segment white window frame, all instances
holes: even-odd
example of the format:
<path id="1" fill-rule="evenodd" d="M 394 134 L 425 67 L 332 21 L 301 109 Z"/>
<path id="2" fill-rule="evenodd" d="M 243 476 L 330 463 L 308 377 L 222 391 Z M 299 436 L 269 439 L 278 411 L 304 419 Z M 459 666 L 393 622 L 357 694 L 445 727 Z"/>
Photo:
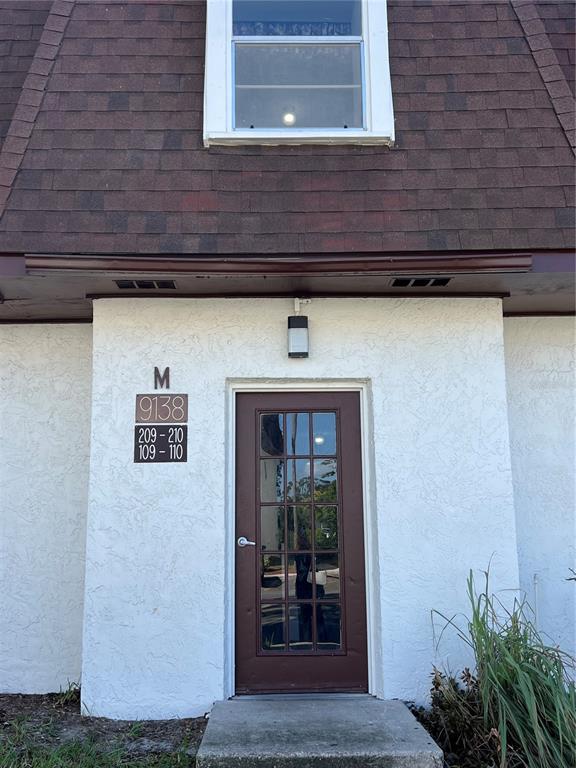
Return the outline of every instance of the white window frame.
<path id="1" fill-rule="evenodd" d="M 204 106 L 204 145 L 233 144 L 239 145 L 252 144 L 383 144 L 392 146 L 394 142 L 394 121 L 388 43 L 387 0 L 362 0 L 363 82 L 364 129 L 349 129 L 293 128 L 234 130 L 234 96 L 232 14 L 232 0 L 207 0 Z M 294 38 L 270 37 L 269 42 L 294 42 Z M 326 38 L 311 38 L 308 42 L 326 42 Z M 245 37 L 246 43 L 255 38 Z"/>

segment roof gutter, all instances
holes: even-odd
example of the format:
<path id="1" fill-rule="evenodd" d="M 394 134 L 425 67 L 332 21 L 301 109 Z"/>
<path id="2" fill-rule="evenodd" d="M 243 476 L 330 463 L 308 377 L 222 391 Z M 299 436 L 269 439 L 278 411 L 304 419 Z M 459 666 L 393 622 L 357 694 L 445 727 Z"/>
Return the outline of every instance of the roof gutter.
<path id="1" fill-rule="evenodd" d="M 327 274 L 374 275 L 399 274 L 456 274 L 530 272 L 533 266 L 532 254 L 511 253 L 505 254 L 490 253 L 480 254 L 385 254 L 363 253 L 359 254 L 323 254 L 240 256 L 225 255 L 169 256 L 104 256 L 76 255 L 59 256 L 45 255 L 26 255 L 25 260 L 27 272 L 37 271 L 46 272 L 109 273 L 227 275 L 323 275 Z"/>
<path id="2" fill-rule="evenodd" d="M 22 277 L 26 275 L 26 259 L 24 255 L 18 254 L 5 254 L 0 256 L 0 278 L 5 278 Z"/>

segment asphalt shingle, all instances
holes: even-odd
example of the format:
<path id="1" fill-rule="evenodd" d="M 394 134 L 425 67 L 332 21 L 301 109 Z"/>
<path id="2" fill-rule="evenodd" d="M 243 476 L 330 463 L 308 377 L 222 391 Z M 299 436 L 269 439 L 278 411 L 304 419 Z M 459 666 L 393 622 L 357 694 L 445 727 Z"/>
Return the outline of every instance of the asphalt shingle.
<path id="1" fill-rule="evenodd" d="M 0 0 L 0 149 L 9 126 L 33 57 L 42 34 L 51 4 L 51 0 L 22 0 L 14 1 Z"/>
<path id="2" fill-rule="evenodd" d="M 539 35 L 555 37 L 555 51 L 569 51 L 568 29 L 575 19 L 562 9 L 570 3 L 538 3 L 561 8 L 557 13 L 522 19 L 522 10 L 503 0 L 467 3 L 388 0 L 391 66 L 397 141 L 393 150 L 378 146 L 286 147 L 202 147 L 204 0 L 110 3 L 56 0 L 46 30 L 34 27 L 36 54 L 28 79 L 28 95 L 46 84 L 41 105 L 19 103 L 0 175 L 0 184 L 13 184 L 0 225 L 1 250 L 73 252 L 209 253 L 456 250 L 465 249 L 561 248 L 573 245 L 566 189 L 572 186 L 574 156 L 561 120 L 572 92 L 564 69 L 565 55 L 553 61 L 539 45 Z M 10 154 L 24 151 L 17 174 L 10 166 Z M 46 83 L 42 62 L 52 57 L 55 63 Z M 38 110 L 32 129 L 28 130 L 26 109 Z M 68 26 L 57 18 L 72 10 Z"/>

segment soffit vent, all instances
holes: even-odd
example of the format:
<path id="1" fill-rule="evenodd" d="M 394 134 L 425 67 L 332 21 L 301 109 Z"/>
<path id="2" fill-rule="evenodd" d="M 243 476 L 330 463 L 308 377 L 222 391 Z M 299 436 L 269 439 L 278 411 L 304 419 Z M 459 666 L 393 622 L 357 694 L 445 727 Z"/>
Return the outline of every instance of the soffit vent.
<path id="1" fill-rule="evenodd" d="M 176 285 L 173 280 L 116 280 L 115 282 L 118 288 L 122 290 L 176 290 Z"/>
<path id="2" fill-rule="evenodd" d="M 395 278 L 392 283 L 392 287 L 405 288 L 414 288 L 437 287 L 445 287 L 450 283 L 451 278 Z"/>

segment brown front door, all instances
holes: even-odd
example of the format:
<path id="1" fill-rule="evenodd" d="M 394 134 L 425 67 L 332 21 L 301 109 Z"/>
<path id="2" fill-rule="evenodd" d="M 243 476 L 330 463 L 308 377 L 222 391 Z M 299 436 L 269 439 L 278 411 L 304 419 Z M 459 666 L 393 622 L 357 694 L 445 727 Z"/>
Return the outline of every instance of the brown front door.
<path id="1" fill-rule="evenodd" d="M 367 691 L 367 661 L 362 482 L 359 394 L 354 392 L 310 393 L 287 393 L 237 394 L 236 445 L 236 692 Z"/>

